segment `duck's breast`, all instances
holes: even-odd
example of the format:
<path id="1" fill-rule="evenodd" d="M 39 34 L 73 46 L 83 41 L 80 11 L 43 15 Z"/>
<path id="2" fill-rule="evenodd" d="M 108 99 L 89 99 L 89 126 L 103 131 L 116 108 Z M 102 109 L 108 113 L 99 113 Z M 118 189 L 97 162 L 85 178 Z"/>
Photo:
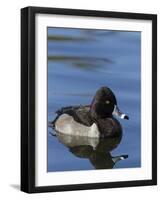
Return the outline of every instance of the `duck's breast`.
<path id="1" fill-rule="evenodd" d="M 109 137 L 107 136 L 117 136 L 122 135 L 122 128 L 119 122 L 114 118 L 104 118 L 106 119 L 101 119 L 97 121 L 98 125 L 101 135 Z"/>

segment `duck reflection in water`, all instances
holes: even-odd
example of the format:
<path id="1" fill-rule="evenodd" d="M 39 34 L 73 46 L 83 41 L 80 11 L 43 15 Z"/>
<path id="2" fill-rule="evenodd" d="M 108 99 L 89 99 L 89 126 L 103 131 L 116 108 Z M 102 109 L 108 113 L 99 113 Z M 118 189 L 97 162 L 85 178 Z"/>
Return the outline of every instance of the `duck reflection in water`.
<path id="1" fill-rule="evenodd" d="M 119 144 L 121 142 L 122 134 L 116 137 L 102 138 L 93 138 L 81 136 L 76 136 L 63 134 L 56 131 L 56 135 L 55 135 L 58 139 L 60 143 L 61 143 L 69 149 L 69 151 L 77 157 L 84 159 L 88 159 L 95 169 L 112 169 L 117 162 L 121 160 L 125 160 L 129 156 L 127 155 L 121 155 L 113 157 L 110 152 L 116 148 Z"/>

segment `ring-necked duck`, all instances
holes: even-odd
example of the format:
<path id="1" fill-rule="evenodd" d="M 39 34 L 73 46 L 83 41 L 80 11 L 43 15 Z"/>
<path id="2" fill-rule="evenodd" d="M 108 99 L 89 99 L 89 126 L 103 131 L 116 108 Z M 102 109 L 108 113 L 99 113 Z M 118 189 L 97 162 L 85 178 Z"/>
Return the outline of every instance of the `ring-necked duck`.
<path id="1" fill-rule="evenodd" d="M 101 87 L 96 93 L 92 101 L 91 105 L 79 106 L 74 106 L 66 107 L 62 108 L 55 113 L 57 113 L 57 117 L 55 119 L 52 123 L 52 125 L 55 129 L 57 131 L 61 133 L 71 135 L 75 135 L 91 137 L 103 137 L 116 136 L 122 133 L 122 129 L 120 123 L 112 116 L 114 115 L 118 116 L 123 119 L 129 119 L 129 117 L 120 111 L 117 105 L 116 97 L 115 96 L 111 90 L 107 87 Z"/>

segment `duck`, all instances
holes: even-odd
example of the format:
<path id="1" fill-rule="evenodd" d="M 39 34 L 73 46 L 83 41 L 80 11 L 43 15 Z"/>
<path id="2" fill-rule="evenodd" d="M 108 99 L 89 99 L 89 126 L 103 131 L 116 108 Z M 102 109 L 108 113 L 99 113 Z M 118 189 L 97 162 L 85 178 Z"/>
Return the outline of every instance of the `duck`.
<path id="1" fill-rule="evenodd" d="M 106 86 L 103 86 L 98 89 L 95 94 L 90 104 L 88 105 L 77 105 L 64 107 L 56 111 L 57 116 L 55 118 L 51 123 L 52 128 L 54 128 L 56 132 L 57 132 L 68 135 L 75 135 L 88 137 L 95 138 L 101 138 L 114 137 L 122 134 L 122 127 L 120 123 L 114 116 L 116 116 L 122 119 L 126 119 L 127 120 L 129 119 L 128 115 L 127 115 L 120 111 L 119 107 L 118 106 L 116 98 L 114 94 L 110 88 Z"/>

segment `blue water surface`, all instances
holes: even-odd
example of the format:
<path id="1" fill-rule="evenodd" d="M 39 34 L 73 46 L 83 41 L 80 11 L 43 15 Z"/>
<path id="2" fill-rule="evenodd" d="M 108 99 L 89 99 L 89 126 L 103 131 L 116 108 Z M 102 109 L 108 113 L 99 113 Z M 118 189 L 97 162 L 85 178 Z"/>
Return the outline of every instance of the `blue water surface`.
<path id="1" fill-rule="evenodd" d="M 132 168 L 141 166 L 141 126 L 140 122 L 141 116 L 141 107 L 140 103 L 141 93 L 140 71 L 141 67 L 141 32 L 114 31 L 106 30 L 93 30 L 83 29 L 61 28 L 48 28 L 48 121 L 52 121 L 56 116 L 55 111 L 62 107 L 71 105 L 90 104 L 91 100 L 97 89 L 102 86 L 106 86 L 110 87 L 116 96 L 118 104 L 120 109 L 129 116 L 130 120 L 125 120 L 119 119 L 123 129 L 123 136 L 119 145 L 110 152 L 113 157 L 127 153 L 128 157 L 126 160 L 122 160 L 116 163 L 112 168 Z M 47 165 L 48 172 L 57 171 L 80 170 L 86 170 L 95 169 L 94 165 L 86 158 L 77 156 L 71 152 L 67 146 L 63 145 L 58 138 L 52 135 L 54 131 L 49 126 L 48 131 L 48 161 Z"/>

